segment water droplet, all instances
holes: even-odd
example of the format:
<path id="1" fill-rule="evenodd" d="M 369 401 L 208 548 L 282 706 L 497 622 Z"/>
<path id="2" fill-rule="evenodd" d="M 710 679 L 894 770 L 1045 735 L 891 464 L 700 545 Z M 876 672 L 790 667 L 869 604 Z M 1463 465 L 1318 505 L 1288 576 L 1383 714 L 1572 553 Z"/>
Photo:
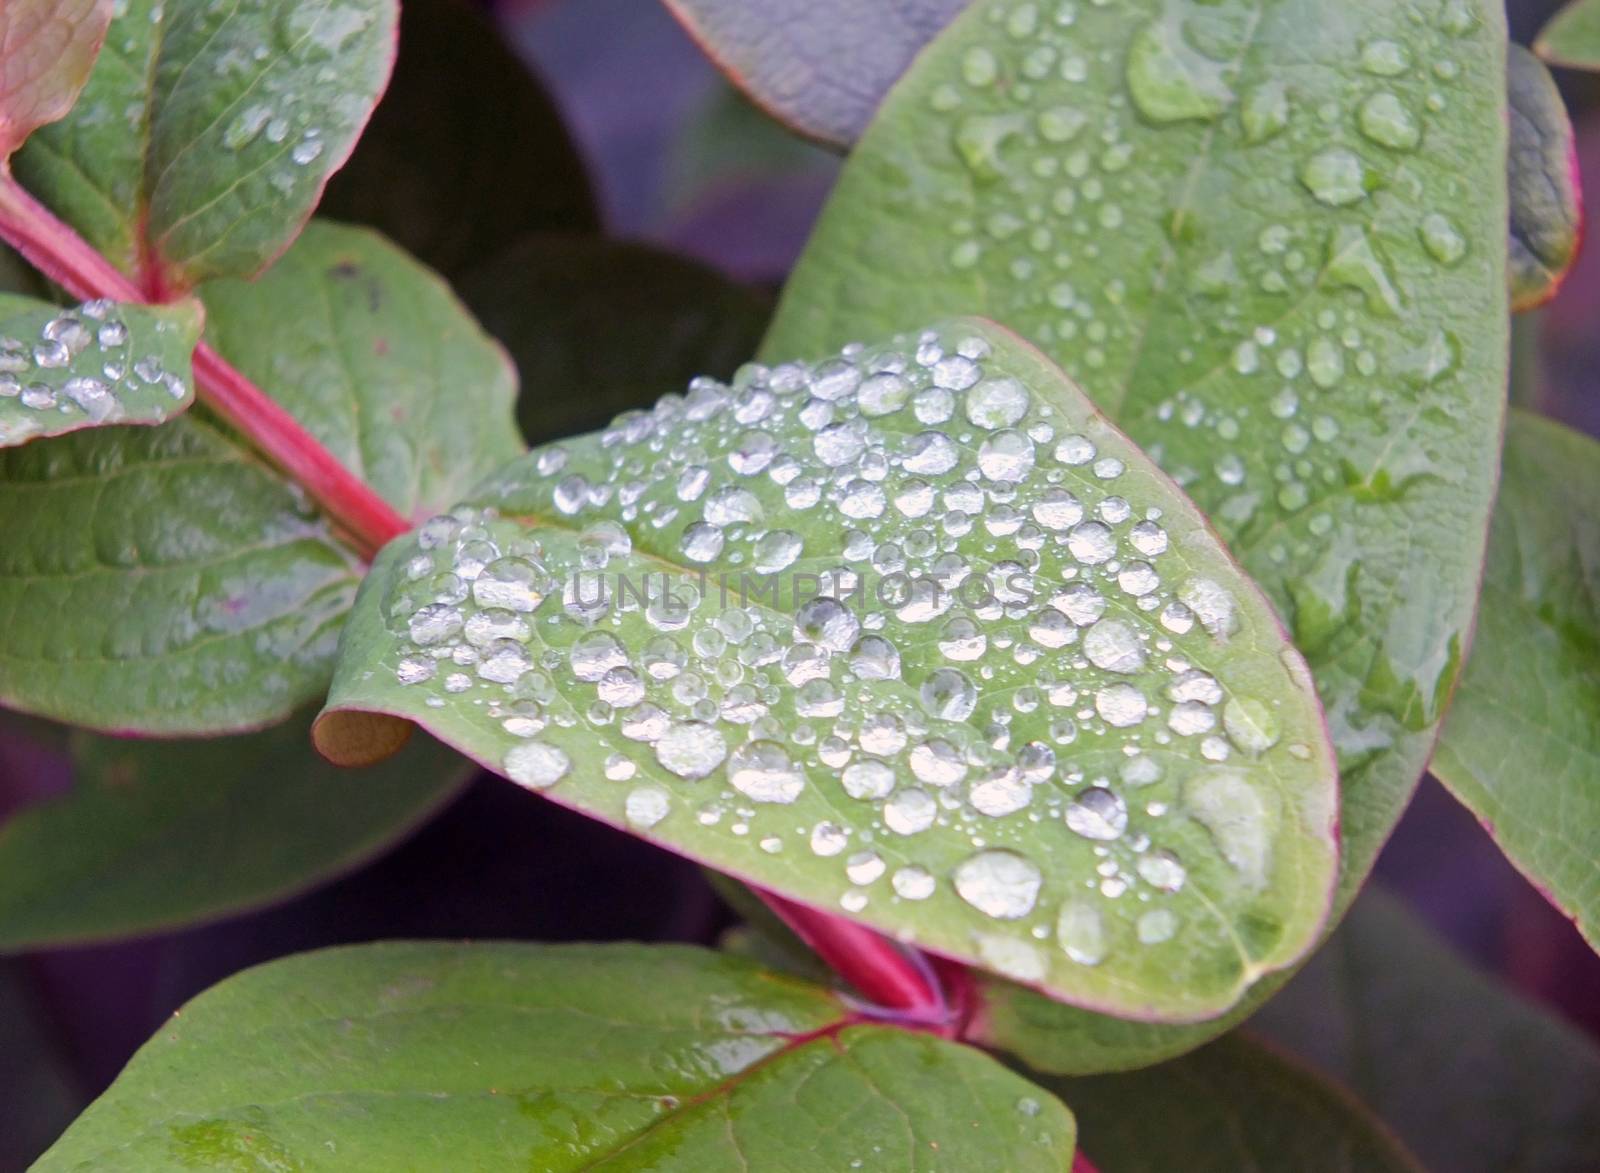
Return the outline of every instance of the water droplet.
<path id="1" fill-rule="evenodd" d="M 1213 769 L 1191 779 L 1185 790 L 1185 801 L 1191 816 L 1206 828 L 1225 859 L 1248 886 L 1257 890 L 1266 883 L 1271 846 L 1266 808 L 1260 795 L 1237 770 Z"/>
<path id="2" fill-rule="evenodd" d="M 1331 206 L 1340 207 L 1352 204 L 1366 198 L 1366 170 L 1360 158 L 1348 150 L 1341 148 L 1331 148 L 1312 156 L 1304 165 L 1300 174 L 1301 181 L 1317 200 Z"/>
<path id="3" fill-rule="evenodd" d="M 891 883 L 897 895 L 904 899 L 918 901 L 926 899 L 932 895 L 936 886 L 935 877 L 923 868 L 912 866 L 906 866 L 897 870 L 891 878 Z"/>
<path id="4" fill-rule="evenodd" d="M 552 786 L 571 770 L 570 757 L 561 749 L 538 742 L 526 742 L 513 747 L 504 757 L 504 772 L 513 782 L 531 789 L 543 789 Z"/>
<path id="5" fill-rule="evenodd" d="M 1101 619 L 1085 633 L 1083 642 L 1084 652 L 1095 666 L 1104 670 L 1124 674 L 1137 673 L 1144 666 L 1145 658 L 1143 647 L 1133 628 L 1126 623 L 1116 619 Z"/>
<path id="6" fill-rule="evenodd" d="M 1270 81 L 1254 87 L 1246 93 L 1241 105 L 1240 116 L 1246 142 L 1253 145 L 1268 141 L 1289 126 L 1290 105 L 1286 86 L 1280 81 Z"/>
<path id="7" fill-rule="evenodd" d="M 727 748 L 724 736 L 716 726 L 698 720 L 670 724 L 654 745 L 656 755 L 662 766 L 679 777 L 692 780 L 706 777 L 719 767 L 727 756 Z"/>
<path id="8" fill-rule="evenodd" d="M 927 791 L 914 787 L 897 790 L 883 806 L 882 812 L 885 825 L 892 831 L 901 835 L 912 835 L 924 831 L 932 825 L 938 813 L 937 803 Z"/>
<path id="9" fill-rule="evenodd" d="M 1281 728 L 1277 717 L 1264 703 L 1253 698 L 1236 698 L 1229 700 L 1223 711 L 1223 725 L 1230 739 L 1241 750 L 1258 756 L 1277 743 L 1281 735 Z"/>
<path id="10" fill-rule="evenodd" d="M 966 416 L 974 425 L 991 431 L 1013 427 L 1025 417 L 1030 405 L 1030 395 L 1019 381 L 1008 377 L 986 379 L 973 388 L 966 397 Z"/>
<path id="11" fill-rule="evenodd" d="M 1467 243 L 1463 234 L 1448 217 L 1437 212 L 1424 217 L 1419 230 L 1419 234 L 1425 248 L 1436 261 L 1447 266 L 1453 266 L 1461 261 L 1467 252 Z"/>
<path id="12" fill-rule="evenodd" d="M 1196 51 L 1185 41 L 1178 20 L 1169 18 L 1152 22 L 1139 29 L 1130 46 L 1126 68 L 1127 83 L 1137 109 L 1152 122 L 1161 124 L 1190 120 L 1212 120 L 1226 110 L 1234 96 L 1225 81 L 1226 67 Z"/>
<path id="13" fill-rule="evenodd" d="M 1421 138 L 1421 129 L 1414 116 L 1393 93 L 1385 91 L 1371 95 L 1361 106 L 1358 117 L 1359 129 L 1367 138 L 1381 145 L 1397 151 L 1410 151 L 1415 149 Z"/>
<path id="14" fill-rule="evenodd" d="M 805 785 L 804 774 L 792 761 L 782 746 L 773 741 L 755 741 L 735 749 L 728 761 L 728 779 L 733 788 L 753 801 L 763 803 L 788 804 L 797 800 Z M 721 762 L 722 745 L 719 733 L 717 748 L 698 751 L 703 761 L 715 753 L 717 758 L 710 768 Z M 668 767 L 683 776 L 703 776 L 703 773 L 690 775 L 663 761 Z"/>
<path id="15" fill-rule="evenodd" d="M 954 721 L 963 721 L 972 715 L 977 703 L 977 690 L 971 681 L 959 671 L 947 668 L 934 670 L 923 683 L 920 690 L 920 699 L 926 711 L 931 715 L 940 719 Z"/>
<path id="16" fill-rule="evenodd" d="M 1104 787 L 1090 787 L 1077 796 L 1066 810 L 1065 819 L 1067 826 L 1078 835 L 1091 840 L 1107 841 L 1119 839 L 1126 830 L 1128 817 L 1127 807 L 1122 798 Z"/>
<path id="17" fill-rule="evenodd" d="M 957 892 L 964 901 L 985 915 L 995 919 L 1014 920 L 1028 915 L 1036 904 L 1043 877 L 1035 865 L 1020 855 L 1004 850 L 985 850 L 970 857 L 955 868 L 954 881 Z"/>
<path id="18" fill-rule="evenodd" d="M 630 792 L 625 800 L 624 811 L 626 821 L 635 828 L 646 829 L 654 826 L 663 820 L 670 811 L 670 796 L 664 791 L 655 787 L 639 787 Z"/>
<path id="19" fill-rule="evenodd" d="M 1059 945 L 1071 960 L 1081 965 L 1092 966 L 1100 964 L 1107 955 L 1108 949 L 1102 917 L 1097 907 L 1081 901 L 1072 901 L 1062 905 L 1057 917 L 1056 932 Z"/>

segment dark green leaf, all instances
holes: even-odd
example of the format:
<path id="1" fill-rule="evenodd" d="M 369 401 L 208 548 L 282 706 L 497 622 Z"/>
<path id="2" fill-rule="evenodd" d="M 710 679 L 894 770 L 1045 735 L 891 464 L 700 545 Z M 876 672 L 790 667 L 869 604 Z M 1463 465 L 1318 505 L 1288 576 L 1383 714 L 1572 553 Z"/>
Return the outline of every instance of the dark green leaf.
<path id="1" fill-rule="evenodd" d="M 699 1173 L 752 1169 L 1063 1170 L 1071 1163 L 1073 1120 L 1061 1103 L 974 1049 L 902 1030 L 851 1025 L 847 1010 L 826 992 L 732 958 L 682 947 L 415 944 L 343 948 L 283 960 L 230 979 L 188 1005 L 132 1061 L 117 1082 L 35 1167 L 41 1173 L 59 1169 L 281 1168 L 355 1173 L 401 1169 L 681 1170 Z"/>
<path id="2" fill-rule="evenodd" d="M 511 240 L 531 231 L 593 231 L 599 226 L 583 164 L 552 100 L 501 40 L 493 26 L 464 0 L 407 0 L 402 6 L 399 56 L 394 77 L 348 164 L 331 180 L 319 208 L 321 215 L 364 223 L 380 229 L 421 260 L 451 277 L 500 253 Z"/>
<path id="3" fill-rule="evenodd" d="M 63 798 L 28 807 L 0 825 L 0 952 L 125 937 L 208 921 L 286 898 L 352 868 L 395 842 L 441 806 L 462 785 L 467 763 L 429 738 L 418 738 L 394 760 L 367 772 L 340 771 L 320 760 L 309 745 L 308 720 L 296 720 L 269 731 L 232 738 L 177 742 L 117 740 L 80 732 L 72 734 L 76 787 Z"/>
<path id="4" fill-rule="evenodd" d="M 1290 965 L 1319 933 L 1336 867 L 1334 766 L 1308 676 L 1271 612 L 1182 495 L 1039 354 L 999 327 L 967 320 L 813 366 L 745 370 L 731 390 L 711 381 L 600 433 L 535 452 L 484 482 L 465 511 L 429 523 L 379 556 L 348 628 L 318 743 L 336 760 L 366 760 L 402 716 L 526 786 L 713 866 L 1079 1002 L 1146 1018 L 1183 1020 L 1219 1014 L 1264 973 Z M 833 580 L 846 567 L 862 579 L 856 596 Z"/>
<path id="5" fill-rule="evenodd" d="M 1516 997 L 1456 956 L 1395 901 L 1374 890 L 1358 901 L 1343 927 L 1286 990 L 1266 1006 L 1256 1021 L 1265 1031 L 1346 1083 L 1363 1102 L 1378 1113 L 1430 1169 L 1460 1173 L 1600 1169 L 1600 1050 L 1574 1028 Z"/>
<path id="6" fill-rule="evenodd" d="M 504 351 L 485 335 L 443 281 L 372 231 L 314 221 L 279 263 L 255 281 L 229 280 L 210 283 L 202 290 L 208 313 L 207 338 L 236 366 L 289 410 L 325 447 L 405 515 L 423 517 L 454 502 L 487 473 L 522 452 L 511 416 L 517 380 Z"/>
<path id="7" fill-rule="evenodd" d="M 1025 20 L 1028 4 L 980 0 L 915 62 L 857 148 L 788 290 L 764 354 L 778 360 L 953 312 L 985 312 L 1036 339 L 1187 488 L 1286 616 L 1318 682 L 1342 763 L 1343 903 L 1354 893 L 1415 785 L 1458 669 L 1473 608 L 1495 472 L 1506 370 L 1504 23 L 1493 0 L 1450 0 L 1416 21 L 1414 8 L 1381 0 L 1230 0 L 1201 6 L 1132 0 L 1077 6 L 1075 24 Z M 1161 1051 L 1172 1041 L 1158 1030 L 1141 1035 Z"/>
<path id="8" fill-rule="evenodd" d="M 1297 1173 L 1423 1173 L 1420 1165 L 1368 1110 L 1343 1088 L 1237 1032 L 1182 1059 L 1130 1074 L 1039 1081 L 1071 1105 L 1077 1119 L 1085 1155 L 1107 1173 L 1237 1173 L 1241 1170 L 1293 1170 Z"/>
<path id="9" fill-rule="evenodd" d="M 161 306 L 128 306 L 96 301 L 68 311 L 46 301 L 0 292 L 0 446 L 11 446 L 34 439 L 112 424 L 157 424 L 187 408 L 194 395 L 190 359 L 202 325 L 198 306 L 192 302 Z"/>
<path id="10" fill-rule="evenodd" d="M 1541 30 L 1534 48 L 1542 58 L 1558 66 L 1592 70 L 1600 69 L 1600 0 L 1573 0 Z"/>
<path id="11" fill-rule="evenodd" d="M 1581 234 L 1582 206 L 1573 128 L 1557 86 L 1544 65 L 1528 51 L 1515 44 L 1508 46 L 1508 96 L 1510 127 L 1508 166 L 1510 201 L 1510 225 L 1508 274 L 1514 311 L 1521 311 L 1541 305 L 1555 295 L 1576 257 Z"/>
<path id="12" fill-rule="evenodd" d="M 361 570 L 299 493 L 197 408 L 159 428 L 96 429 L 0 453 L 0 696 L 5 706 L 92 728 L 172 736 L 256 728 L 282 719 L 325 689 L 343 615 L 354 597 Z"/>
<path id="13" fill-rule="evenodd" d="M 538 235 L 523 239 L 460 281 L 461 294 L 487 328 L 508 347 L 519 370 L 523 394 L 518 406 L 519 423 L 530 442 L 543 442 L 602 427 L 623 410 L 651 407 L 661 396 L 681 390 L 693 376 L 728 377 L 754 353 L 771 311 L 766 299 L 701 265 L 643 245 L 572 236 Z"/>
<path id="14" fill-rule="evenodd" d="M 18 179 L 153 296 L 186 290 L 211 277 L 253 275 L 286 249 L 311 213 L 328 178 L 348 156 L 388 78 L 394 54 L 396 0 L 256 0 L 248 5 L 154 0 L 123 0 L 82 97 L 64 119 L 34 134 L 14 161 Z"/>
<path id="15" fill-rule="evenodd" d="M 1544 419 L 1512 412 L 1475 641 L 1432 771 L 1481 819 L 1514 864 L 1574 921 L 1590 943 L 1600 950 L 1600 443 Z"/>
<path id="16" fill-rule="evenodd" d="M 50 1032 L 50 1015 L 33 990 L 30 971 L 20 961 L 0 961 L 0 1085 L 6 1092 L 0 1099 L 0 1168 L 24 1170 L 70 1122 L 86 1098 L 75 1085 L 69 1058 Z"/>
<path id="17" fill-rule="evenodd" d="M 298 490 L 209 417 L 192 413 L 157 430 L 109 429 L 0 457 L 0 696 L 11 707 L 102 730 L 165 735 L 235 732 L 269 725 L 323 694 L 340 626 L 361 570 Z M 208 337 L 325 445 L 403 511 L 423 516 L 451 502 L 492 468 L 520 451 L 510 419 L 515 379 L 502 351 L 477 327 L 441 281 L 369 231 L 317 223 L 274 269 L 255 282 L 217 281 L 202 290 L 209 312 Z"/>
<path id="18" fill-rule="evenodd" d="M 86 81 L 111 18 L 114 0 L 7 0 L 0 10 L 0 165 L 35 129 L 65 116 Z"/>
<path id="19" fill-rule="evenodd" d="M 800 133 L 841 149 L 851 146 L 871 120 L 881 96 L 903 72 L 916 53 L 965 6 L 969 0 L 901 0 L 864 4 L 856 0 L 665 0 L 689 32 L 737 85 L 762 107 Z"/>

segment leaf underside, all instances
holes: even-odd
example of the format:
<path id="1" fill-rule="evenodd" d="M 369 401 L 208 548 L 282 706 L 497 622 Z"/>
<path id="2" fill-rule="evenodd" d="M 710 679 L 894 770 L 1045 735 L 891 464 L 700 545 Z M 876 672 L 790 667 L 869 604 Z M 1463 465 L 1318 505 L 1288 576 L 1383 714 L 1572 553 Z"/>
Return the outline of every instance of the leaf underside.
<path id="1" fill-rule="evenodd" d="M 897 0 L 893 3 L 864 4 L 843 0 L 665 0 L 687 30 L 728 75 L 759 105 L 801 134 L 842 150 L 853 144 L 870 121 L 881 98 L 924 45 L 967 5 L 968 0 Z"/>
<path id="2" fill-rule="evenodd" d="M 1314 0 L 1230 0 L 1205 6 L 1125 0 L 1077 8 L 1066 25 L 1033 4 L 982 0 L 915 61 L 856 149 L 788 288 L 763 354 L 774 361 L 950 313 L 979 312 L 1012 326 L 1039 344 L 1184 485 L 1285 617 L 1318 682 L 1342 765 L 1342 906 L 1353 895 L 1416 783 L 1457 673 L 1473 609 L 1496 463 L 1506 371 L 1504 28 L 1500 5 L 1483 0 L 1428 5 L 1425 21 L 1387 0 L 1330 5 Z M 1135 1031 L 1116 1050 L 1127 1062 L 1195 1043 L 1191 1032 Z"/>
<path id="3" fill-rule="evenodd" d="M 151 1169 L 241 1166 L 351 1171 L 409 1168 L 499 1168 L 721 1171 L 790 1168 L 1061 1170 L 1073 1159 L 1072 1117 L 1056 1099 L 974 1049 L 898 1029 L 850 1025 L 846 1009 L 828 992 L 707 951 L 678 947 L 395 944 L 329 950 L 279 961 L 234 977 L 185 1007 L 132 1061 L 117 1082 L 34 1167 L 42 1173 L 94 1164 Z"/>
<path id="4" fill-rule="evenodd" d="M 1548 23 L 1537 38 L 1535 49 L 1539 56 L 1555 65 L 1589 70 L 1600 69 L 1600 3 L 1595 0 L 1573 0 Z"/>
<path id="5" fill-rule="evenodd" d="M 490 478 L 459 511 L 386 548 L 361 593 L 317 739 L 336 760 L 363 760 L 384 737 L 378 713 L 405 717 L 515 781 L 718 868 L 1077 1001 L 1159 1019 L 1206 1017 L 1227 1009 L 1260 974 L 1292 962 L 1319 931 L 1335 866 L 1333 769 L 1314 695 L 1277 622 L 1183 497 L 1038 354 L 998 327 L 969 321 L 807 368 L 747 369 L 731 389 L 708 381 L 595 435 L 539 450 Z"/>
<path id="6" fill-rule="evenodd" d="M 1511 413 L 1504 468 L 1491 536 L 1483 596 L 1473 649 L 1431 771 L 1481 819 L 1513 863 L 1573 921 L 1591 945 L 1600 950 L 1600 442 L 1520 411 Z"/>
<path id="7" fill-rule="evenodd" d="M 0 162 L 4 161 L 34 130 L 63 116 L 69 110 L 89 74 L 112 14 L 113 0 L 8 0 L 0 14 Z"/>
<path id="8" fill-rule="evenodd" d="M 286 248 L 314 209 L 327 179 L 346 159 L 387 82 L 393 61 L 397 16 L 396 0 L 262 0 L 230 5 L 130 0 L 120 4 L 85 89 L 64 119 L 36 132 L 13 162 L 22 183 L 150 294 L 166 297 L 213 277 L 254 275 Z"/>
<path id="9" fill-rule="evenodd" d="M 0 825 L 0 951 L 11 952 L 122 938 L 219 919 L 294 895 L 368 860 L 437 810 L 465 781 L 467 763 L 429 738 L 418 738 L 389 764 L 356 775 L 319 762 L 309 743 L 309 719 L 297 719 L 268 731 L 240 737 L 177 742 L 111 739 L 79 731 L 70 734 L 76 785 L 65 797 L 21 809 Z"/>
<path id="10" fill-rule="evenodd" d="M 1515 44 L 1508 46 L 1508 100 L 1510 127 L 1508 166 L 1510 217 L 1508 271 L 1513 309 L 1521 312 L 1545 303 L 1556 295 L 1578 253 L 1583 214 L 1573 127 L 1562 98 L 1548 70 L 1533 54 Z"/>

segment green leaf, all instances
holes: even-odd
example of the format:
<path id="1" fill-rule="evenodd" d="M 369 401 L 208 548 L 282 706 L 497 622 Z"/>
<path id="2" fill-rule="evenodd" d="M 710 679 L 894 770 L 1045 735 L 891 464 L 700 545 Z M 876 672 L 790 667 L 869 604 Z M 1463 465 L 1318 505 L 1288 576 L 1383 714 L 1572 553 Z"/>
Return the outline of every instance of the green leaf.
<path id="1" fill-rule="evenodd" d="M 851 1023 L 847 1009 L 825 991 L 707 951 L 681 947 L 396 943 L 330 950 L 280 961 L 231 978 L 185 1007 L 132 1061 L 114 1085 L 34 1168 L 41 1173 L 90 1165 L 147 1170 L 217 1167 L 364 1170 L 532 1168 L 550 1172 L 594 1168 L 696 1171 L 805 1168 L 1061 1170 L 1071 1162 L 1073 1125 L 1060 1102 L 975 1050 L 922 1034 Z"/>
<path id="2" fill-rule="evenodd" d="M 33 976 L 21 961 L 0 961 L 0 1084 L 7 1092 L 0 1100 L 0 1161 L 6 1169 L 25 1169 L 62 1131 L 81 1108 L 85 1097 L 78 1090 L 70 1062 L 58 1040 L 51 1037 L 49 1012 L 33 989 Z"/>
<path id="3" fill-rule="evenodd" d="M 1508 171 L 1510 199 L 1510 226 L 1508 274 L 1514 311 L 1534 308 L 1555 296 L 1578 253 L 1583 214 L 1573 126 L 1554 80 L 1541 62 L 1521 46 L 1508 45 L 1508 97 L 1510 124 Z"/>
<path id="4" fill-rule="evenodd" d="M 698 263 L 644 245 L 565 235 L 535 235 L 521 240 L 460 279 L 461 294 L 487 328 L 509 348 L 525 391 L 518 405 L 519 423 L 530 442 L 542 442 L 602 427 L 622 411 L 651 406 L 664 395 L 679 391 L 695 376 L 729 377 L 755 350 L 771 313 L 767 299 Z"/>
<path id="5" fill-rule="evenodd" d="M 454 502 L 491 470 L 523 452 L 511 416 L 516 394 L 516 376 L 503 350 L 488 337 L 439 278 L 372 231 L 313 221 L 280 262 L 258 279 L 214 281 L 202 290 L 208 313 L 207 337 L 223 355 L 295 416 L 334 455 L 403 513 L 421 518 Z"/>
<path id="6" fill-rule="evenodd" d="M 309 718 L 243 737 L 177 742 L 115 740 L 81 732 L 71 734 L 76 786 L 64 797 L 25 808 L 0 826 L 0 952 L 121 938 L 218 919 L 290 897 L 361 864 L 407 834 L 457 792 L 468 774 L 463 760 L 427 737 L 416 739 L 401 755 L 368 773 L 343 772 L 319 760 L 309 746 Z"/>
<path id="7" fill-rule="evenodd" d="M 1482 820 L 1512 862 L 1574 922 L 1590 943 L 1600 950 L 1600 653 L 1600 443 L 1536 416 L 1513 410 L 1474 646 L 1431 771 Z"/>
<path id="8" fill-rule="evenodd" d="M 1458 669 L 1473 608 L 1494 479 L 1506 373 L 1504 26 L 1498 2 L 1449 0 L 1424 21 L 1387 0 L 1232 0 L 1204 6 L 1125 0 L 1077 8 L 1075 24 L 1003 27 L 1027 5 L 980 0 L 916 60 L 854 153 L 789 288 L 763 353 L 778 360 L 953 312 L 984 312 L 1041 343 L 1112 417 L 1182 482 L 1285 616 L 1313 669 L 1340 753 L 1343 791 L 1341 905 L 1352 896 L 1414 787 Z"/>
<path id="9" fill-rule="evenodd" d="M 1262 974 L 1292 963 L 1319 932 L 1336 866 L 1334 769 L 1309 679 L 1268 608 L 1181 494 L 1040 355 L 1000 328 L 970 320 L 810 367 L 747 368 L 731 390 L 708 380 L 601 433 L 538 451 L 496 474 L 459 510 L 390 545 L 375 563 L 345 637 L 318 744 L 337 761 L 365 761 L 410 720 L 525 786 L 717 868 L 1074 1000 L 1141 1017 L 1178 1020 L 1219 1014 Z"/>
<path id="10" fill-rule="evenodd" d="M 1600 69 L 1600 3 L 1595 0 L 1573 0 L 1548 23 L 1538 36 L 1534 47 L 1539 56 L 1555 65 L 1588 70 Z"/>
<path id="11" fill-rule="evenodd" d="M 360 581 L 360 567 L 313 512 L 307 500 L 198 408 L 158 428 L 100 428 L 0 453 L 0 702 L 11 708 L 101 730 L 171 736 L 244 730 L 274 723 L 321 694 L 327 683 L 340 623 Z"/>
<path id="12" fill-rule="evenodd" d="M 1171 1173 L 1234 1173 L 1246 1169 L 1292 1169 L 1300 1173 L 1422 1173 L 1422 1168 L 1375 1116 L 1341 1087 L 1247 1036 L 1235 1033 L 1177 1061 L 1130 1074 L 1039 1081 L 1073 1107 L 1086 1155 L 1100 1168 L 1122 1173 Z"/>
<path id="13" fill-rule="evenodd" d="M 551 98 L 504 43 L 493 25 L 463 0 L 406 0 L 401 9 L 400 51 L 394 77 L 348 164 L 332 178 L 319 206 L 320 215 L 375 226 L 427 264 L 452 277 L 501 253 L 510 241 L 530 231 L 595 231 L 600 227 L 581 159 Z"/>
<path id="14" fill-rule="evenodd" d="M 968 0 L 898 0 L 894 3 L 864 5 L 851 0 L 666 0 L 667 5 L 706 52 L 757 104 L 801 134 L 841 149 L 850 147 L 874 115 L 880 97 L 903 72 L 917 51 L 967 5 Z"/>
<path id="15" fill-rule="evenodd" d="M 166 736 L 239 732 L 275 723 L 323 694 L 330 676 L 338 629 L 354 597 L 361 569 L 302 493 L 209 416 L 193 412 L 153 432 L 106 429 L 0 458 L 0 697 L 10 707 L 101 730 Z M 217 281 L 204 287 L 209 339 L 336 455 L 406 513 L 426 517 L 520 450 L 510 418 L 516 383 L 503 353 L 473 322 L 441 281 L 369 231 L 316 223 L 276 267 L 255 282 Z"/>
<path id="16" fill-rule="evenodd" d="M 33 131 L 62 117 L 69 110 L 88 77 L 111 18 L 114 0 L 8 0 L 0 14 L 0 164 L 11 155 Z"/>
<path id="17" fill-rule="evenodd" d="M 30 190 L 152 295 L 166 296 L 216 276 L 249 276 L 269 264 L 294 238 L 316 205 L 326 180 L 347 158 L 387 80 L 394 54 L 396 0 L 260 0 L 249 5 L 127 0 L 120 4 L 88 84 L 67 117 L 33 135 L 14 161 L 17 176 Z"/>
<path id="18" fill-rule="evenodd" d="M 1429 1168 L 1461 1173 L 1503 1173 L 1507 1170 L 1582 1170 L 1600 1167 L 1600 1050 L 1578 1030 L 1515 996 L 1455 955 L 1420 922 L 1379 890 L 1358 900 L 1347 921 L 1288 988 L 1265 1008 L 1257 1021 L 1264 1030 L 1338 1078 L 1388 1123 Z"/>
<path id="19" fill-rule="evenodd" d="M 0 292 L 0 447 L 20 444 L 32 439 L 114 424 L 157 424 L 186 409 L 194 398 L 190 359 L 202 325 L 198 306 L 191 302 L 162 306 L 126 306 L 97 300 L 70 310 L 28 297 Z"/>

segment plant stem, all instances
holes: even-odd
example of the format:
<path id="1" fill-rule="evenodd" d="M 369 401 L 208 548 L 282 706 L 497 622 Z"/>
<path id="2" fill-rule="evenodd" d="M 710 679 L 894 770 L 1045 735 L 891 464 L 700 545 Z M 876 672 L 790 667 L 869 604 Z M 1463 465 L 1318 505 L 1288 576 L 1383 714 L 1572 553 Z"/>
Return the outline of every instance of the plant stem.
<path id="1" fill-rule="evenodd" d="M 201 400 L 302 487 L 348 535 L 364 556 L 369 557 L 388 541 L 411 528 L 408 522 L 345 466 L 283 408 L 203 341 L 194 352 L 193 367 L 197 392 Z M 137 305 L 153 298 L 21 187 L 5 168 L 0 165 L 0 236 L 31 264 L 78 299 L 102 298 Z"/>
<path id="2" fill-rule="evenodd" d="M 1083 1154 L 1079 1148 L 1075 1153 L 1070 1173 L 1099 1173 L 1096 1168 Z"/>
<path id="3" fill-rule="evenodd" d="M 812 950 L 868 1000 L 908 1023 L 914 1022 L 942 1028 L 950 1024 L 949 1006 L 929 964 L 917 954 L 900 946 L 872 930 L 848 920 L 788 900 L 757 887 L 756 894 Z"/>

